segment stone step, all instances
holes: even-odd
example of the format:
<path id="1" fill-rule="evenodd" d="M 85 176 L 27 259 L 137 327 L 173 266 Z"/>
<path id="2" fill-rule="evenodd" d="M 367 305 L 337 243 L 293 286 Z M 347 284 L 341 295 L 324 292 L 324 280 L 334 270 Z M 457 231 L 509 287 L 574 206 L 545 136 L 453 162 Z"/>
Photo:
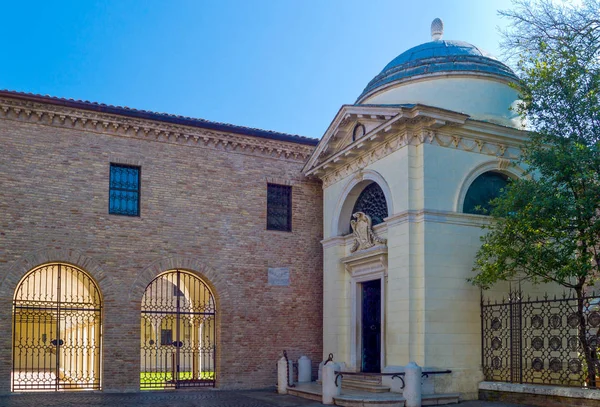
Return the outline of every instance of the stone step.
<path id="1" fill-rule="evenodd" d="M 455 404 L 459 402 L 459 393 L 450 393 L 444 394 L 432 394 L 422 395 L 422 406 L 438 405 Z"/>
<path id="2" fill-rule="evenodd" d="M 343 374 L 343 379 L 344 381 L 353 382 L 358 382 L 371 383 L 377 385 L 381 385 L 382 381 L 382 380 L 381 376 L 366 375 L 356 374 Z"/>
<path id="3" fill-rule="evenodd" d="M 376 382 L 359 380 L 352 378 L 352 379 L 344 377 L 342 380 L 342 389 L 347 389 L 358 390 L 366 392 L 375 393 L 383 393 L 390 392 L 390 386 L 384 386 Z"/>
<path id="4" fill-rule="evenodd" d="M 334 397 L 334 404 L 338 406 L 349 407 L 405 407 L 405 400 L 401 395 L 392 393 L 386 393 L 385 395 L 381 394 L 370 396 L 368 398 L 362 395 L 342 395 Z"/>
<path id="5" fill-rule="evenodd" d="M 287 387 L 288 394 L 299 397 L 312 400 L 321 402 L 322 398 L 321 387 L 319 386 L 307 386 L 291 387 Z"/>

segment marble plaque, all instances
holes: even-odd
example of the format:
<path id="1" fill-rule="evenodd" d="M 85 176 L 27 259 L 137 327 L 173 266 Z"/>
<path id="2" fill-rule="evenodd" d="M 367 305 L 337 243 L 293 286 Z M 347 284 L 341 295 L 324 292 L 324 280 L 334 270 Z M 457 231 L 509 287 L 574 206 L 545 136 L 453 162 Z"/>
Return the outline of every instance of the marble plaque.
<path id="1" fill-rule="evenodd" d="M 268 268 L 268 284 L 275 286 L 289 286 L 290 282 L 289 271 L 289 267 L 282 267 L 278 268 Z"/>

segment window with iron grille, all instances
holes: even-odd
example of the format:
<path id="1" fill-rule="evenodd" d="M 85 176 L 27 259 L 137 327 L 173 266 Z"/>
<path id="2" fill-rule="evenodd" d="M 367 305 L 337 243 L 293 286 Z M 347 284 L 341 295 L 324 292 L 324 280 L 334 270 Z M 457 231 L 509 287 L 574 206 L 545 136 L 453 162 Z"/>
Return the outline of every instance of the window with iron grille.
<path id="1" fill-rule="evenodd" d="M 385 218 L 388 217 L 388 211 L 387 204 L 384 192 L 377 183 L 373 182 L 366 187 L 364 189 L 360 194 L 353 208 L 352 213 L 362 212 L 370 216 L 372 222 L 372 226 L 382 223 Z M 351 232 L 352 228 L 350 227 L 349 231 Z"/>
<path id="2" fill-rule="evenodd" d="M 131 216 L 140 216 L 140 204 L 139 200 L 140 192 L 140 167 L 110 163 L 109 207 L 109 214 L 113 214 Z"/>
<path id="3" fill-rule="evenodd" d="M 267 184 L 267 230 L 291 231 L 292 211 L 291 202 L 292 194 L 292 187 L 287 185 Z"/>
<path id="4" fill-rule="evenodd" d="M 492 171 L 489 171 L 478 176 L 468 188 L 463 205 L 463 213 L 485 215 L 489 215 L 492 209 L 490 201 L 501 196 L 505 188 L 509 182 L 509 177 L 505 174 Z"/>

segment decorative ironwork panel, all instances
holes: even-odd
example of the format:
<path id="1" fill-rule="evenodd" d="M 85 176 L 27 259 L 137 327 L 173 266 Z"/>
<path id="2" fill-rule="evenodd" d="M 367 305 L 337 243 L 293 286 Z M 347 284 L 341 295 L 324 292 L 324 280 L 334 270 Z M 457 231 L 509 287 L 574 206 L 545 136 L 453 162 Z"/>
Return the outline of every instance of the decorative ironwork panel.
<path id="1" fill-rule="evenodd" d="M 13 352 L 12 391 L 45 390 L 61 390 L 100 389 L 101 321 L 102 304 L 100 294 L 94 281 L 83 271 L 72 266 L 58 263 L 43 266 L 33 270 L 25 276 L 15 291 L 13 307 Z"/>
<path id="2" fill-rule="evenodd" d="M 469 187 L 466 194 L 463 206 L 463 212 L 473 214 L 489 214 L 491 209 L 490 201 L 498 197 L 501 193 L 508 183 L 509 178 L 505 174 L 489 171 L 478 176 Z"/>
<path id="3" fill-rule="evenodd" d="M 483 347 L 482 362 L 484 374 L 487 380 L 507 382 L 511 380 L 510 350 L 511 346 L 510 325 L 510 308 L 503 304 L 488 304 L 482 307 L 482 337 Z"/>
<path id="4" fill-rule="evenodd" d="M 139 200 L 140 190 L 140 168 L 133 166 L 110 164 L 109 211 L 110 214 L 114 214 L 132 216 L 139 216 L 140 213 L 139 208 L 140 204 Z"/>
<path id="5" fill-rule="evenodd" d="M 358 198 L 353 208 L 352 213 L 353 214 L 357 212 L 362 212 L 370 216 L 372 222 L 372 226 L 382 223 L 384 218 L 388 217 L 388 210 L 385 196 L 381 188 L 377 183 L 373 182 L 363 189 Z"/>
<path id="6" fill-rule="evenodd" d="M 287 185 L 267 184 L 267 230 L 292 231 L 292 187 Z"/>
<path id="7" fill-rule="evenodd" d="M 196 276 L 180 270 L 173 270 L 160 275 L 148 285 L 142 300 L 141 323 L 141 379 L 140 386 L 142 390 L 153 389 L 214 386 L 216 377 L 215 364 L 216 338 L 216 310 L 214 298 L 209 288 Z"/>
<path id="8" fill-rule="evenodd" d="M 600 381 L 600 363 L 598 359 L 599 345 L 598 337 L 600 325 L 600 297 L 595 296 L 585 297 L 581 306 L 582 314 L 578 313 L 578 300 L 572 297 L 532 299 L 522 300 L 520 293 L 511 293 L 509 299 L 500 303 L 482 303 L 482 340 L 483 344 L 482 363 L 486 380 L 538 384 L 598 388 Z M 581 341 L 587 342 L 589 346 L 588 359 L 585 353 L 586 346 Z M 596 378 L 588 367 L 588 361 L 596 373 Z M 498 329 L 491 329 L 494 324 Z M 508 336 L 511 341 L 505 341 Z"/>

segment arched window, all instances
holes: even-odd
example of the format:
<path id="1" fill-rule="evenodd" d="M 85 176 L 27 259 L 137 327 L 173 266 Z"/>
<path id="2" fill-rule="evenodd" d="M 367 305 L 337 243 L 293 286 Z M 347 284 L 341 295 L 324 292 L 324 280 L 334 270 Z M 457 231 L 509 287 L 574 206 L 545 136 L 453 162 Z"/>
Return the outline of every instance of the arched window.
<path id="1" fill-rule="evenodd" d="M 388 211 L 386 199 L 383 191 L 377 183 L 373 182 L 366 187 L 364 189 L 360 194 L 353 208 L 352 213 L 353 214 L 357 212 L 362 212 L 370 216 L 372 221 L 372 226 L 382 223 L 384 218 L 388 217 Z"/>
<path id="2" fill-rule="evenodd" d="M 88 274 L 79 268 L 64 263 L 54 263 L 41 266 L 32 270 L 22 279 L 15 292 L 13 306 L 13 356 L 12 391 L 53 390 L 100 390 L 101 327 L 102 302 L 100 292 L 96 284 Z"/>
<path id="3" fill-rule="evenodd" d="M 490 201 L 498 197 L 509 182 L 509 177 L 502 173 L 492 171 L 488 171 L 478 176 L 469 187 L 466 194 L 463 206 L 463 213 L 485 215 L 489 215 L 491 208 Z"/>

